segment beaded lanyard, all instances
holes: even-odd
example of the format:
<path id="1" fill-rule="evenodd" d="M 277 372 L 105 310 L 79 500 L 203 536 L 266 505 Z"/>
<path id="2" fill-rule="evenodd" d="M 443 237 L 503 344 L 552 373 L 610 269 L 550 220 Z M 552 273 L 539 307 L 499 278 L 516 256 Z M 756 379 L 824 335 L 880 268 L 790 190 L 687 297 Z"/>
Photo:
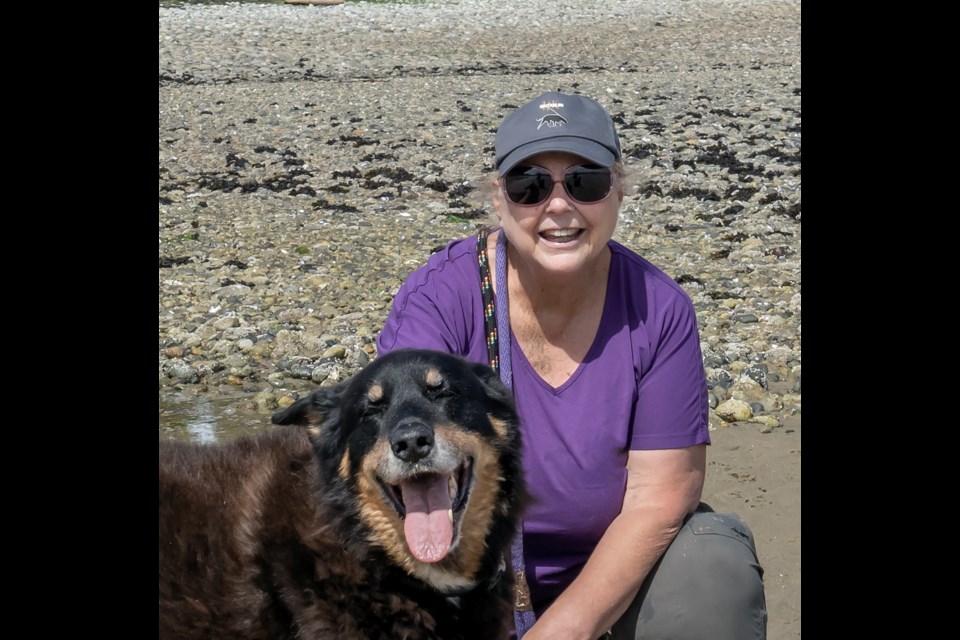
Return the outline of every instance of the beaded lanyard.
<path id="1" fill-rule="evenodd" d="M 484 308 L 484 321 L 486 333 L 486 343 L 490 368 L 499 373 L 499 360 L 497 324 L 495 316 L 495 305 L 492 291 L 488 258 L 486 247 L 488 232 L 485 228 L 478 232 L 477 243 L 478 264 L 480 272 L 480 280 L 482 297 Z"/>
<path id="2" fill-rule="evenodd" d="M 502 231 L 498 234 L 496 256 L 496 281 L 497 289 L 495 297 L 491 289 L 490 273 L 486 248 L 488 232 L 484 229 L 479 232 L 477 248 L 484 313 L 488 357 L 491 368 L 498 372 L 502 382 L 512 390 L 512 372 L 510 352 L 511 341 L 509 319 L 506 274 L 507 251 L 505 235 Z M 529 589 L 525 577 L 525 568 L 523 556 L 523 525 L 520 519 L 512 545 L 511 557 L 516 579 L 514 610 L 515 627 L 518 639 L 523 637 L 536 620 L 530 599 Z M 498 327 L 504 328 L 502 341 Z"/>

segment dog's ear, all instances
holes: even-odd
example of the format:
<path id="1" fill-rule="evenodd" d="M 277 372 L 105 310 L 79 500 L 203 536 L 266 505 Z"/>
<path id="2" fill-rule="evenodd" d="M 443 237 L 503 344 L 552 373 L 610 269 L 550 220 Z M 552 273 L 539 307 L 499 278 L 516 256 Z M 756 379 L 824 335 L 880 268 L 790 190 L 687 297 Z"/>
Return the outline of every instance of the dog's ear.
<path id="1" fill-rule="evenodd" d="M 289 425 L 313 427 L 321 425 L 327 418 L 339 405 L 341 398 L 346 387 L 346 382 L 335 385 L 317 389 L 307 396 L 298 400 L 288 407 L 273 414 L 271 418 L 272 423 L 278 425 Z"/>
<path id="2" fill-rule="evenodd" d="M 514 399 L 511 390 L 501 381 L 499 376 L 492 368 L 487 365 L 470 361 L 469 366 L 471 371 L 480 381 L 488 398 L 498 403 L 503 404 L 513 410 L 514 404 Z"/>

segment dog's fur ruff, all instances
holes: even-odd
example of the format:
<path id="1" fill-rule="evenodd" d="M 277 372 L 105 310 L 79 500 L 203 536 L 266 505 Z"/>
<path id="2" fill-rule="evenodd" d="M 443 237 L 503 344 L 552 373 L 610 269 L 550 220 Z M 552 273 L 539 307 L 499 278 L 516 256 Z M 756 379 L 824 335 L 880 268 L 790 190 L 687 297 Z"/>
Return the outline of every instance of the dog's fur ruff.
<path id="1" fill-rule="evenodd" d="M 273 416 L 273 422 L 301 427 L 275 427 L 263 434 L 214 445 L 161 441 L 159 459 L 159 626 L 162 639 L 383 639 L 494 640 L 507 637 L 512 626 L 513 575 L 510 565 L 510 544 L 525 495 L 521 474 L 518 422 L 511 394 L 490 368 L 435 351 L 401 350 L 381 356 L 345 383 L 319 389 Z M 453 522 L 434 531 L 440 511 L 449 508 Z M 427 498 L 417 498 L 418 487 L 433 487 Z"/>

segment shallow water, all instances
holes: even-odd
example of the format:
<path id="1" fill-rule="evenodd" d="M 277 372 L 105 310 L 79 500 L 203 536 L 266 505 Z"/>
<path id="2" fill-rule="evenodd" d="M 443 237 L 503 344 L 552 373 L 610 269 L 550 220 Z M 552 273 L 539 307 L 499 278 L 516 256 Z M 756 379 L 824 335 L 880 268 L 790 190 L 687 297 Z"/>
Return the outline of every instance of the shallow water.
<path id="1" fill-rule="evenodd" d="M 205 443 L 226 442 L 239 436 L 261 432 L 275 427 L 270 422 L 270 415 L 256 410 L 249 399 L 242 396 L 225 396 L 210 394 L 197 394 L 184 391 L 162 393 L 159 400 L 159 440 L 178 440 Z"/>

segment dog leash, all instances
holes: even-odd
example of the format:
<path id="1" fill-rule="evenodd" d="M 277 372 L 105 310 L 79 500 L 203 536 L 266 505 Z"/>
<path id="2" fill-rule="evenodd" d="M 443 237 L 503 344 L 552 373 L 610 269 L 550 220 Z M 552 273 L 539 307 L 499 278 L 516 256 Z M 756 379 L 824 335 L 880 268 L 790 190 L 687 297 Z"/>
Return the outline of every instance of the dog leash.
<path id="1" fill-rule="evenodd" d="M 496 261 L 496 295 L 491 294 L 490 285 L 490 275 L 486 249 L 487 231 L 482 229 L 478 234 L 478 259 L 481 281 L 481 290 L 483 298 L 487 348 L 490 365 L 499 375 L 502 382 L 512 391 L 511 336 L 509 318 L 506 269 L 507 263 L 507 246 L 505 233 L 501 230 L 497 238 Z M 524 635 L 535 622 L 535 615 L 530 598 L 529 587 L 526 580 L 523 550 L 523 523 L 521 518 L 511 546 L 511 560 L 515 575 L 514 623 L 518 640 Z"/>

